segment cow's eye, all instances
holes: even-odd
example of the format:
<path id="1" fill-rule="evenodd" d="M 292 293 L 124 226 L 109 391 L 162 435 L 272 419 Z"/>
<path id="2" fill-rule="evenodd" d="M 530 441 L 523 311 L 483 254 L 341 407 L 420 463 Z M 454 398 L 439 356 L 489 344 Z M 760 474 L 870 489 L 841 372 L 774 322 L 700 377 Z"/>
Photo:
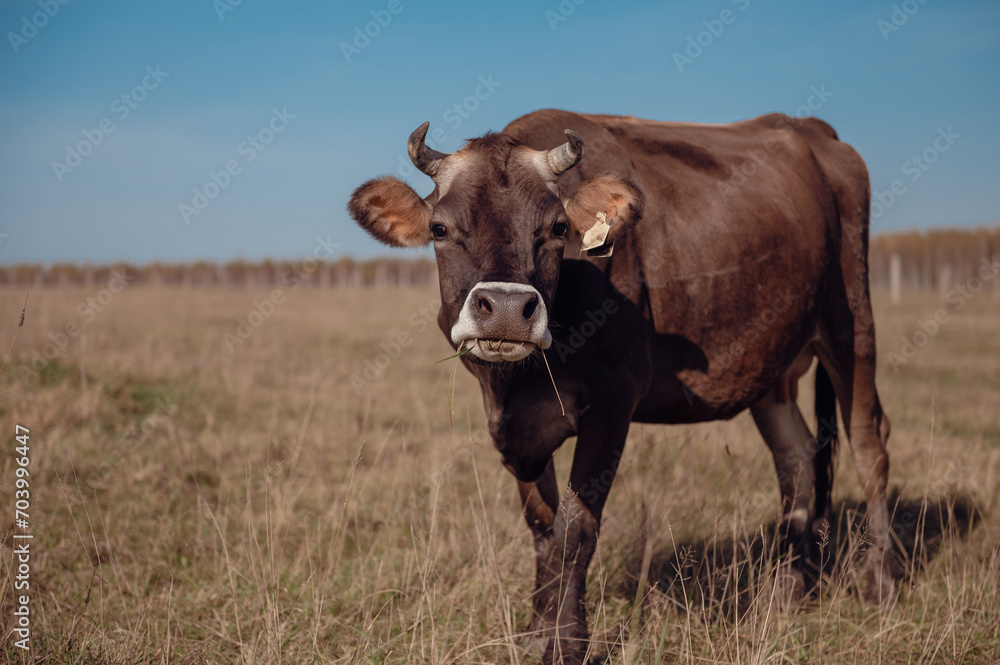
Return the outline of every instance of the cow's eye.
<path id="1" fill-rule="evenodd" d="M 435 223 L 431 225 L 430 229 L 434 239 L 440 239 L 444 238 L 447 234 L 447 230 L 445 226 L 439 223 Z"/>
<path id="2" fill-rule="evenodd" d="M 553 236 L 561 238 L 565 238 L 568 234 L 569 228 L 567 223 L 562 221 L 557 221 L 552 228 L 552 232 Z"/>

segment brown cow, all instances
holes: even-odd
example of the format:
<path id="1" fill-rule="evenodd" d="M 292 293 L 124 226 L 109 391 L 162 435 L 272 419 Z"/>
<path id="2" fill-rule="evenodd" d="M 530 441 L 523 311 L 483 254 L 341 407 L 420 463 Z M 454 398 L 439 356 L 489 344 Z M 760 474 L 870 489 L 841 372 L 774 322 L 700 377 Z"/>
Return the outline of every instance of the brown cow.
<path id="1" fill-rule="evenodd" d="M 596 545 L 601 515 L 631 422 L 686 423 L 730 418 L 748 407 L 774 457 L 782 496 L 784 537 L 798 563 L 815 551 L 815 532 L 829 511 L 832 448 L 836 439 L 835 400 L 839 401 L 868 512 L 870 539 L 864 589 L 868 602 L 890 602 L 894 595 L 886 500 L 888 422 L 875 388 L 875 338 L 867 271 L 869 180 L 864 162 L 824 121 L 773 114 L 737 123 L 713 126 L 545 110 L 520 117 L 499 134 L 486 134 L 447 156 L 425 146 L 427 122 L 410 135 L 410 159 L 437 184 L 426 200 L 392 176 L 368 181 L 355 191 L 347 207 L 355 220 L 378 240 L 396 246 L 435 245 L 442 301 L 439 324 L 481 385 L 489 430 L 506 468 L 517 478 L 527 521 L 535 536 L 537 575 L 532 626 L 545 662 L 581 663 L 587 646 L 584 578 Z M 817 356 L 817 414 L 825 425 L 814 440 L 795 402 L 796 383 Z M 550 456 L 565 439 L 578 436 L 568 487 L 560 500 Z M 605 229 L 581 254 L 584 233 Z M 558 393 L 553 389 L 544 362 L 548 360 Z"/>

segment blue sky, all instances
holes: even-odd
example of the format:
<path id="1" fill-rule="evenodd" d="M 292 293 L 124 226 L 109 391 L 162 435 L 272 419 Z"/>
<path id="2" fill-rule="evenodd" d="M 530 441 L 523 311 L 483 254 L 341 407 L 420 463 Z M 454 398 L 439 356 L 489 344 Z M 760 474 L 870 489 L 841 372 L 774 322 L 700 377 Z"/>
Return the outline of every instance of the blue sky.
<path id="1" fill-rule="evenodd" d="M 831 2 L 740 0 L 673 3 L 553 0 L 537 2 L 424 2 L 417 0 L 283 3 L 271 0 L 202 0 L 173 3 L 3 0 L 0 14 L 0 263 L 20 262 L 295 258 L 312 254 L 318 236 L 338 243 L 343 253 L 363 257 L 391 254 L 356 227 L 343 209 L 351 190 L 369 177 L 398 171 L 408 134 L 426 119 L 445 133 L 440 150 L 455 150 L 467 138 L 498 129 L 523 114 L 544 106 L 682 121 L 727 122 L 775 110 L 795 114 L 808 103 L 867 159 L 875 191 L 901 191 L 872 222 L 874 233 L 931 226 L 992 224 L 1000 218 L 1000 5 L 990 1 Z M 430 181 L 420 174 L 408 178 L 419 193 L 429 193 Z M 178 207 L 202 205 L 196 216 Z M 911 161 L 925 152 L 932 164 Z M 194 189 L 216 196 L 197 199 Z"/>

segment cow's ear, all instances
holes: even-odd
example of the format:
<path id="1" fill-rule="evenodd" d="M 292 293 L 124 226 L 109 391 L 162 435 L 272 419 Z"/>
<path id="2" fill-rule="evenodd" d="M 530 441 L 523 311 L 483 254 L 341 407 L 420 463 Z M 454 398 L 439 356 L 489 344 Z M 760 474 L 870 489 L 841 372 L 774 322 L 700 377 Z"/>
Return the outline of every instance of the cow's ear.
<path id="1" fill-rule="evenodd" d="M 598 212 L 604 212 L 611 227 L 608 233 L 607 242 L 613 242 L 624 234 L 641 218 L 644 205 L 643 193 L 631 182 L 613 173 L 604 173 L 584 182 L 566 205 L 566 212 L 575 230 L 582 234 L 598 222 Z"/>
<path id="2" fill-rule="evenodd" d="M 429 225 L 432 209 L 410 186 L 395 177 L 387 176 L 365 182 L 353 192 L 347 207 L 349 213 L 359 225 L 380 242 L 397 247 L 420 247 L 432 241 Z"/>

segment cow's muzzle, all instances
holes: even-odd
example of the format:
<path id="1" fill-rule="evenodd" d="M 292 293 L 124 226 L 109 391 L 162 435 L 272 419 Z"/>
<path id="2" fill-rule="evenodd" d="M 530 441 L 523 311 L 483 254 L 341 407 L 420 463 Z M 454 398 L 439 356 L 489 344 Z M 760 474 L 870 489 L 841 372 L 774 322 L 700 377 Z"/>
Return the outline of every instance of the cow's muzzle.
<path id="1" fill-rule="evenodd" d="M 480 282 L 469 292 L 458 319 L 451 332 L 451 338 L 461 351 L 466 350 L 480 359 L 492 362 L 512 362 L 520 360 L 531 354 L 537 348 L 547 349 L 551 344 L 551 334 L 548 329 L 547 311 L 540 293 L 530 285 L 508 282 Z"/>

